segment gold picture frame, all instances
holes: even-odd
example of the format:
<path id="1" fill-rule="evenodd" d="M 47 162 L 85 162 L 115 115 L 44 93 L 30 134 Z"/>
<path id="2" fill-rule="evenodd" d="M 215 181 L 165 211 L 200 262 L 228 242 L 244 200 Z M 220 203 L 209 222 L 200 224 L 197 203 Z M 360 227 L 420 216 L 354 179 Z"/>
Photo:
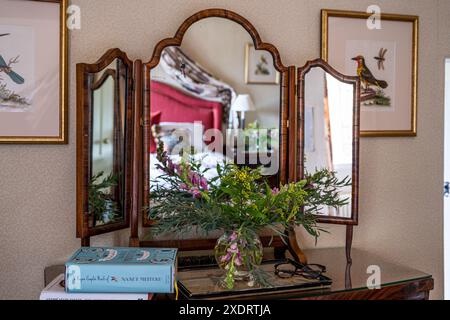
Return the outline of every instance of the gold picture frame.
<path id="1" fill-rule="evenodd" d="M 27 1 L 57 4 L 59 4 L 59 67 L 59 95 L 58 99 L 59 107 L 58 109 L 59 113 L 59 131 L 58 135 L 26 135 L 22 136 L 18 135 L 3 135 L 0 131 L 0 144 L 68 144 L 68 78 L 68 31 L 66 27 L 66 13 L 68 6 L 68 0 L 27 0 Z"/>
<path id="2" fill-rule="evenodd" d="M 368 130 L 363 128 L 363 123 L 361 124 L 361 137 L 412 137 L 417 136 L 417 93 L 418 71 L 418 28 L 419 18 L 418 16 L 395 14 L 381 13 L 380 15 L 381 21 L 396 21 L 412 23 L 411 48 L 411 98 L 410 96 L 411 105 L 409 110 L 410 118 L 409 126 L 411 128 L 398 130 L 393 128 L 392 129 Z M 351 11 L 335 10 L 322 9 L 321 12 L 321 58 L 329 63 L 329 40 L 329 18 L 365 19 L 366 20 L 374 15 L 371 13 Z M 364 115 L 362 114 L 362 120 Z"/>
<path id="3" fill-rule="evenodd" d="M 244 75 L 245 84 L 254 84 L 275 85 L 279 85 L 280 81 L 280 74 L 273 63 L 273 59 L 270 53 L 271 52 L 259 50 L 254 50 L 254 45 L 251 43 L 247 43 L 245 47 L 245 64 L 244 68 L 245 72 Z M 268 77 L 273 77 L 273 80 L 267 79 L 269 80 L 260 80 L 253 78 L 250 74 L 250 70 L 251 66 L 250 57 L 252 49 L 256 52 L 257 51 L 263 52 L 264 56 L 272 62 L 272 66 L 269 66 L 269 73 Z M 265 76 L 260 76 L 257 78 L 261 78 Z M 275 72 L 272 76 L 271 72 Z M 274 70 L 270 70 L 271 67 Z"/>

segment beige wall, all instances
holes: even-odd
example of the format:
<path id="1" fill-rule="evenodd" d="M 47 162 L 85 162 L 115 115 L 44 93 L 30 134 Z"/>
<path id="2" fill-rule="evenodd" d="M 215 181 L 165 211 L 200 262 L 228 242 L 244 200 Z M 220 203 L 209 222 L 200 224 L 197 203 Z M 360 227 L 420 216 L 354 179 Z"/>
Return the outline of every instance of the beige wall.
<path id="1" fill-rule="evenodd" d="M 70 144 L 66 146 L 0 146 L 0 298 L 37 298 L 42 286 L 44 266 L 65 260 L 79 244 L 75 236 L 75 64 L 79 62 L 94 62 L 108 48 L 119 47 L 127 52 L 132 59 L 141 58 L 148 60 L 157 41 L 173 35 L 179 25 L 186 17 L 199 10 L 210 7 L 223 7 L 238 12 L 250 20 L 259 31 L 264 41 L 270 42 L 278 47 L 285 65 L 302 65 L 305 61 L 319 56 L 320 8 L 331 8 L 365 10 L 368 4 L 379 3 L 385 12 L 420 15 L 419 91 L 418 138 L 364 138 L 361 142 L 361 193 L 360 225 L 355 229 L 354 245 L 401 264 L 406 264 L 432 274 L 436 280 L 432 298 L 442 298 L 442 233 L 443 119 L 444 55 L 450 56 L 450 0 L 400 0 L 396 1 L 352 0 L 335 1 L 331 0 L 227 0 L 217 1 L 195 0 L 126 0 L 74 0 L 82 8 L 82 30 L 71 32 L 70 59 Z M 319 240 L 318 247 L 342 246 L 344 242 L 344 227 L 334 226 Z M 92 244 L 123 244 L 117 234 L 97 238 Z M 313 240 L 302 236 L 307 246 L 314 246 Z"/>

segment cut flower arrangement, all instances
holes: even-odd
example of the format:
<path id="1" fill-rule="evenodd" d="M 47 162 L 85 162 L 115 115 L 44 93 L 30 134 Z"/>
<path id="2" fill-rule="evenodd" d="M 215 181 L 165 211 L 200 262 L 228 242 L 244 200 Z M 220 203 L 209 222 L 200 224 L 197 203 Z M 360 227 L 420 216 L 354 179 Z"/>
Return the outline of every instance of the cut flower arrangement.
<path id="1" fill-rule="evenodd" d="M 157 154 L 158 168 L 165 173 L 157 178 L 166 181 L 165 188 L 155 184 L 150 193 L 151 205 L 147 210 L 149 219 L 157 221 L 155 228 L 155 233 L 197 231 L 202 231 L 207 234 L 213 231 L 221 230 L 225 233 L 218 240 L 215 250 L 216 259 L 220 268 L 224 269 L 225 273 L 222 283 L 227 289 L 232 289 L 236 280 L 246 280 L 252 286 L 255 282 L 263 285 L 264 279 L 258 267 L 262 260 L 262 246 L 256 233 L 264 228 L 270 228 L 283 239 L 285 235 L 282 229 L 294 226 L 303 226 L 308 233 L 317 238 L 322 230 L 317 224 L 315 216 L 325 205 L 337 208 L 346 204 L 348 200 L 340 199 L 338 190 L 351 184 L 350 178 L 339 180 L 334 173 L 327 170 L 320 170 L 312 174 L 306 174 L 305 179 L 298 182 L 283 185 L 278 188 L 271 188 L 261 174 L 259 169 L 240 167 L 232 163 L 217 164 L 218 177 L 208 180 L 203 176 L 208 169 L 201 169 L 200 162 L 185 154 L 182 161 L 176 165 L 159 144 Z"/>

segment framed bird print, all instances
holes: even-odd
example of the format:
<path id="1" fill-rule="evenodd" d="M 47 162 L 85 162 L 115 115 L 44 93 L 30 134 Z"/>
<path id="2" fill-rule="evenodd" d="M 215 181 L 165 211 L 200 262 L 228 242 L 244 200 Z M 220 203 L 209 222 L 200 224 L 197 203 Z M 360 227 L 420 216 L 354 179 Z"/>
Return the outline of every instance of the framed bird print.
<path id="1" fill-rule="evenodd" d="M 254 45 L 247 42 L 245 50 L 245 84 L 279 84 L 280 76 L 279 72 L 275 68 L 273 63 L 273 59 L 269 51 L 261 50 L 255 50 Z"/>
<path id="2" fill-rule="evenodd" d="M 371 137 L 388 136 L 417 136 L 417 87 L 418 17 L 393 14 L 380 14 L 378 18 L 371 13 L 334 10 L 322 10 L 322 24 L 321 57 L 340 72 L 349 75 L 361 77 L 361 136 Z M 378 19 L 376 23 L 371 19 Z"/>
<path id="3" fill-rule="evenodd" d="M 0 0 L 0 66 L 0 143 L 67 144 L 67 33 L 65 25 L 66 0 Z"/>

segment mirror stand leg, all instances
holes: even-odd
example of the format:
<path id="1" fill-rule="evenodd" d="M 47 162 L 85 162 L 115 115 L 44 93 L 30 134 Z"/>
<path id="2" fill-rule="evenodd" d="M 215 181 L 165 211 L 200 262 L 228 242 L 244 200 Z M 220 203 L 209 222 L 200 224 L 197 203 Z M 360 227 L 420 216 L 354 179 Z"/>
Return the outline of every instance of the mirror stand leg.
<path id="1" fill-rule="evenodd" d="M 352 243 L 353 235 L 353 225 L 347 225 L 346 228 L 346 253 L 347 263 L 351 264 L 352 263 L 351 252 Z"/>
<path id="2" fill-rule="evenodd" d="M 130 237 L 129 242 L 129 246 L 132 247 L 140 247 L 140 243 L 139 238 L 135 237 Z"/>
<path id="3" fill-rule="evenodd" d="M 288 238 L 288 249 L 292 256 L 293 256 L 294 260 L 302 264 L 307 264 L 307 258 L 306 256 L 300 247 L 298 243 L 294 227 L 291 227 L 285 231 L 286 234 Z"/>
<path id="4" fill-rule="evenodd" d="M 348 290 L 352 289 L 351 269 L 352 264 L 351 262 L 347 262 L 345 274 L 345 288 Z"/>
<path id="5" fill-rule="evenodd" d="M 82 238 L 81 241 L 81 246 L 84 247 L 89 247 L 90 245 L 90 237 L 84 237 L 86 238 Z"/>

